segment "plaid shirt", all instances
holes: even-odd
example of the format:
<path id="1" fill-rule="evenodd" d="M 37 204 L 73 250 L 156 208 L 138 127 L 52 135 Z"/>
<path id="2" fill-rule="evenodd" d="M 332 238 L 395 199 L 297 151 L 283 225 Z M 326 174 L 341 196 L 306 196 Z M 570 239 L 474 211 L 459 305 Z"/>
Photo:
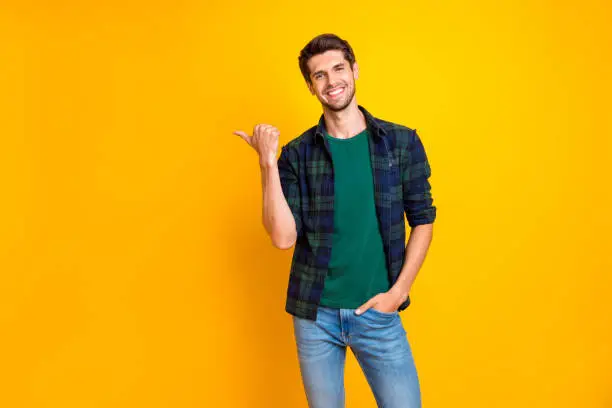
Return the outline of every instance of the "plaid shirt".
<path id="1" fill-rule="evenodd" d="M 285 311 L 295 316 L 315 320 L 332 250 L 332 237 L 334 226 L 334 180 L 333 165 L 328 143 L 324 136 L 325 128 L 324 116 L 321 115 L 318 125 L 311 128 L 282 147 L 278 164 L 282 190 L 294 217 L 297 230 L 297 239 L 294 250 L 288 285 Z M 423 145 L 414 129 L 373 117 L 366 109 L 358 105 L 365 117 L 370 134 L 368 139 L 374 182 L 375 207 L 384 247 L 387 268 L 391 285 L 396 282 L 404 263 L 406 239 L 404 212 L 411 228 L 417 225 L 433 223 L 436 216 L 436 208 L 433 204 L 428 178 L 431 172 Z M 410 296 L 397 310 L 405 310 L 410 303 Z"/>

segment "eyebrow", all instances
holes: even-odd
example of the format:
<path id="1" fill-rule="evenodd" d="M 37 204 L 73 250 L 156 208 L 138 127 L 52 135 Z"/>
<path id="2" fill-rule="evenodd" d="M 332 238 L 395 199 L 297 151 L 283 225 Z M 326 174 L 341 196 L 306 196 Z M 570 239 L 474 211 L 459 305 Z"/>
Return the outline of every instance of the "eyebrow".
<path id="1" fill-rule="evenodd" d="M 333 69 L 338 68 L 336 67 L 342 66 L 343 68 L 344 64 L 345 63 L 337 63 L 339 64 L 335 64 L 332 68 Z M 312 75 L 313 77 L 318 74 L 320 73 L 324 73 L 324 71 L 322 70 L 321 70 L 314 72 Z"/>

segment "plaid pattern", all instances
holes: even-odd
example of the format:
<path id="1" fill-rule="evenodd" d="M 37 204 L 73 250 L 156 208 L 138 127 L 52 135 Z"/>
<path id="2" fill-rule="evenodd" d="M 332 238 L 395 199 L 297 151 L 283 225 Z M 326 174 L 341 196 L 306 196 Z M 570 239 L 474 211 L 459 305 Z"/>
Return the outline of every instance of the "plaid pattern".
<path id="1" fill-rule="evenodd" d="M 295 316 L 315 320 L 331 254 L 334 223 L 334 188 L 333 165 L 328 143 L 324 136 L 325 129 L 324 116 L 321 115 L 318 125 L 311 128 L 282 147 L 278 167 L 283 193 L 294 216 L 297 229 L 297 239 L 293 255 L 288 285 L 285 310 Z M 433 204 L 429 179 L 431 171 L 423 145 L 415 130 L 401 125 L 375 118 L 363 106 L 358 105 L 365 116 L 370 135 L 368 140 L 374 180 L 375 206 L 383 243 L 390 283 L 394 284 L 401 271 L 405 255 L 406 235 L 404 213 L 410 226 L 433 223 L 436 217 L 436 208 Z M 406 309 L 410 303 L 409 296 L 398 311 Z"/>

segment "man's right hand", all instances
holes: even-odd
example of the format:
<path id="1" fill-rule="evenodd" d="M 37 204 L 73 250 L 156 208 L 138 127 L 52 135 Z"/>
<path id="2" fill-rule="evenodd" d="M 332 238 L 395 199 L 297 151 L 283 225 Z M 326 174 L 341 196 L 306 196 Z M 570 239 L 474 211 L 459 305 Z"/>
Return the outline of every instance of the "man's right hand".
<path id="1" fill-rule="evenodd" d="M 276 127 L 268 124 L 257 124 L 254 128 L 252 137 L 243 131 L 235 131 L 232 133 L 239 136 L 255 149 L 259 156 L 261 166 L 270 166 L 276 164 L 276 157 L 278 149 L 278 144 L 280 132 Z"/>

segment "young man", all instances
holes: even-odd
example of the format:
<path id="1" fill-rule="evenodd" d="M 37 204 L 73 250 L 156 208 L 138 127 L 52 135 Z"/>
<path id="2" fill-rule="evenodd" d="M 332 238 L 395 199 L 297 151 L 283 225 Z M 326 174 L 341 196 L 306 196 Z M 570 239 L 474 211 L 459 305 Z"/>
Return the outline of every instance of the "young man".
<path id="1" fill-rule="evenodd" d="M 275 247 L 287 249 L 295 245 L 287 293 L 286 310 L 292 317 L 301 373 L 308 403 L 310 408 L 339 408 L 345 405 L 344 369 L 347 346 L 351 349 L 365 374 L 379 407 L 394 408 L 416 408 L 421 406 L 419 380 L 406 333 L 398 313 L 410 304 L 409 291 L 424 260 L 432 238 L 432 228 L 436 215 L 428 179 L 431 172 L 424 148 L 415 130 L 376 118 L 356 101 L 355 84 L 360 72 L 352 49 L 346 41 L 332 34 L 323 34 L 310 41 L 299 54 L 299 65 L 309 90 L 322 104 L 323 112 L 318 124 L 283 146 L 277 161 L 279 130 L 268 124 L 256 124 L 252 137 L 241 131 L 236 131 L 259 155 L 263 192 L 263 223 Z M 411 228 L 407 246 L 404 213 Z"/>

